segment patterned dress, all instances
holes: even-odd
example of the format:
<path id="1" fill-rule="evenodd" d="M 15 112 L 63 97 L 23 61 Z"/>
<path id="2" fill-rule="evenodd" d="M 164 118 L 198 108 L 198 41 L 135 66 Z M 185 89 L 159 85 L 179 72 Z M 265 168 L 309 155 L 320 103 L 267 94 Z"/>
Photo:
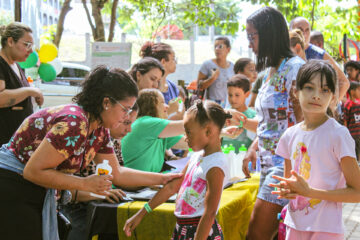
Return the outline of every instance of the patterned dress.
<path id="1" fill-rule="evenodd" d="M 80 169 L 85 169 L 88 164 L 92 161 L 97 153 L 110 154 L 114 152 L 110 138 L 109 130 L 102 127 L 97 128 L 91 133 L 89 133 L 89 121 L 86 112 L 80 106 L 71 104 L 72 105 L 64 105 L 50 108 L 46 108 L 33 114 L 26 119 L 24 121 L 9 142 L 8 147 L 21 162 L 26 164 L 35 150 L 45 138 L 65 159 L 56 169 L 62 172 L 69 173 L 77 173 Z"/>

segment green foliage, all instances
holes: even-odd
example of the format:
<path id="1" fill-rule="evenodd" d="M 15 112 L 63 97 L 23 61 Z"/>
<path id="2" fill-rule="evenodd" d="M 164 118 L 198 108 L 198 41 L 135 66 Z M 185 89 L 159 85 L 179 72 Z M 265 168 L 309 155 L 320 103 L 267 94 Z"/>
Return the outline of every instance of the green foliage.
<path id="1" fill-rule="evenodd" d="M 277 0 L 246 0 L 249 2 L 260 4 L 275 6 L 282 13 L 289 23 L 294 18 L 298 16 L 302 16 L 308 19 L 311 25 L 313 30 L 317 30 L 323 33 L 325 42 L 325 50 L 338 61 L 340 60 L 339 50 L 339 44 L 342 40 L 343 34 L 347 34 L 348 38 L 355 40 L 360 40 L 360 35 L 358 31 L 358 17 L 359 6 L 351 7 L 345 7 L 348 4 L 343 4 L 344 7 L 337 7 L 335 10 L 324 0 L 291 0 L 287 1 Z M 345 1 L 337 0 L 337 2 L 343 2 Z"/>
<path id="2" fill-rule="evenodd" d="M 12 13 L 12 12 L 1 10 L 0 13 L 0 26 L 5 25 L 7 25 L 14 21 L 14 19 Z"/>
<path id="3" fill-rule="evenodd" d="M 49 42 L 53 42 L 56 33 L 57 25 L 55 24 L 47 26 L 45 26 L 43 27 L 44 31 L 40 36 L 40 44 L 46 43 Z"/>
<path id="4" fill-rule="evenodd" d="M 238 30 L 238 20 L 237 15 L 242 11 L 237 5 L 237 0 L 180 0 L 176 1 L 168 0 L 125 0 L 120 3 L 117 10 L 118 22 L 123 31 L 132 34 L 136 33 L 141 36 L 147 38 L 151 37 L 156 30 L 167 24 L 176 24 L 183 32 L 185 38 L 189 38 L 192 34 L 194 24 L 197 24 L 201 30 L 207 31 L 207 26 L 215 25 L 215 34 L 235 34 Z M 111 7 L 105 6 L 104 13 L 109 14 Z M 214 5 L 214 12 L 210 6 L 212 2 Z M 110 5 L 111 1 L 107 4 Z"/>

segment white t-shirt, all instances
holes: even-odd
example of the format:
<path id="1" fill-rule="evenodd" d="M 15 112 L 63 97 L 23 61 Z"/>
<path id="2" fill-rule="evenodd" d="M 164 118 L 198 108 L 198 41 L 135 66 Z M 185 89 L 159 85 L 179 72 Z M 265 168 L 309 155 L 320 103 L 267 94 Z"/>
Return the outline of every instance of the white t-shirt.
<path id="1" fill-rule="evenodd" d="M 223 187 L 228 183 L 230 174 L 227 162 L 225 155 L 221 152 L 217 152 L 212 154 L 205 157 L 202 156 L 202 151 L 196 152 L 190 157 L 188 168 L 178 194 L 176 202 L 175 216 L 181 218 L 189 218 L 202 216 L 204 213 L 204 203 L 206 191 L 207 182 L 206 177 L 207 172 L 212 168 L 217 167 L 221 169 L 224 173 Z"/>
<path id="2" fill-rule="evenodd" d="M 301 123 L 287 129 L 279 141 L 276 153 L 282 157 L 291 160 L 292 168 L 304 178 L 312 188 L 327 190 L 332 190 L 344 188 L 346 184 L 344 176 L 342 172 L 340 162 L 342 158 L 347 156 L 356 158 L 355 149 L 355 143 L 347 128 L 339 124 L 332 117 L 320 126 L 311 131 L 305 131 L 300 128 Z M 292 228 L 301 231 L 326 232 L 344 234 L 344 228 L 342 218 L 342 203 L 308 198 L 299 195 L 296 199 L 290 201 L 288 205 L 288 210 L 285 219 L 285 224 Z"/>

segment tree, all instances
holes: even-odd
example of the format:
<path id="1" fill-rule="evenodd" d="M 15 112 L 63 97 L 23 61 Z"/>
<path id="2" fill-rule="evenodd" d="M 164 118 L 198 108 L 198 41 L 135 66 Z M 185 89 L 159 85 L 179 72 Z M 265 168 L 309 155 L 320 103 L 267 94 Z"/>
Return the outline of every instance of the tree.
<path id="1" fill-rule="evenodd" d="M 341 60 L 338 49 L 344 33 L 346 33 L 349 38 L 360 39 L 360 35 L 357 30 L 358 22 L 358 15 L 359 7 L 337 7 L 334 12 L 332 7 L 328 5 L 328 3 L 323 0 L 292 0 L 288 1 L 276 0 L 246 0 L 253 3 L 269 5 L 275 6 L 282 13 L 289 23 L 294 18 L 298 16 L 302 16 L 308 19 L 313 30 L 317 30 L 323 32 L 325 43 L 325 48 L 329 54 L 337 60 Z M 337 0 L 337 2 L 341 2 L 341 0 Z"/>
<path id="2" fill-rule="evenodd" d="M 65 19 L 66 16 L 69 11 L 73 9 L 70 6 L 71 0 L 65 0 L 62 5 L 60 13 L 59 18 L 57 25 L 56 32 L 54 39 L 54 41 L 53 41 L 56 46 L 59 47 L 59 46 L 63 31 L 63 27 Z"/>
<path id="3" fill-rule="evenodd" d="M 187 38 L 191 35 L 194 24 L 201 26 L 215 25 L 217 32 L 224 34 L 234 34 L 238 29 L 238 21 L 237 16 L 240 10 L 237 6 L 237 2 L 233 0 L 227 0 L 223 1 L 217 0 L 184 0 L 180 1 L 162 0 L 151 0 L 147 1 L 133 0 L 126 0 L 121 2 L 117 10 L 118 16 L 117 20 L 124 32 L 141 35 L 143 37 L 148 38 L 157 35 L 153 33 L 167 25 L 177 25 L 184 33 L 185 38 Z M 215 11 L 212 10 L 210 6 L 212 2 L 215 6 Z M 104 13 L 109 13 L 109 9 L 108 11 Z"/>

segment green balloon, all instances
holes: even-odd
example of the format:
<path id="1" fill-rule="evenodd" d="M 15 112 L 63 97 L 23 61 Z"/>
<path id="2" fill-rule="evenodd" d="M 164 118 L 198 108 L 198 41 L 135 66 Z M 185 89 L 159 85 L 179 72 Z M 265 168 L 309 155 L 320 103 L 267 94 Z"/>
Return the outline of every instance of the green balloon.
<path id="1" fill-rule="evenodd" d="M 51 65 L 46 63 L 41 63 L 41 64 L 38 71 L 40 78 L 46 82 L 49 82 L 55 79 L 56 77 L 56 72 L 55 68 Z"/>
<path id="2" fill-rule="evenodd" d="M 33 51 L 24 62 L 19 62 L 20 67 L 25 69 L 28 68 L 34 67 L 37 63 L 39 58 L 37 52 Z"/>

